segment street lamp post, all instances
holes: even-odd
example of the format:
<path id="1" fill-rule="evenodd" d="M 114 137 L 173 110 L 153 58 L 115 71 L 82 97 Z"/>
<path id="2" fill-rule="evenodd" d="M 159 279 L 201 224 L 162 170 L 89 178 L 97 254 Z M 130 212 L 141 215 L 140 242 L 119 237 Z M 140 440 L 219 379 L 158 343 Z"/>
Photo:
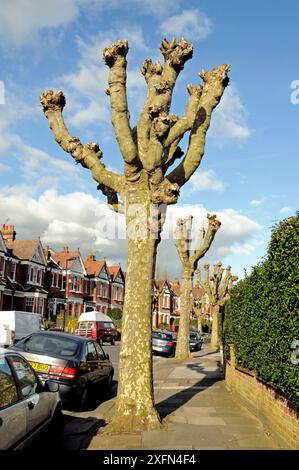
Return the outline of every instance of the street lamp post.
<path id="1" fill-rule="evenodd" d="M 68 293 L 68 286 L 69 282 L 68 277 L 68 262 L 76 260 L 76 257 L 72 257 L 67 259 L 66 260 L 66 276 L 65 293 L 65 305 L 63 321 L 63 331 L 65 331 L 66 309 L 67 307 Z"/>

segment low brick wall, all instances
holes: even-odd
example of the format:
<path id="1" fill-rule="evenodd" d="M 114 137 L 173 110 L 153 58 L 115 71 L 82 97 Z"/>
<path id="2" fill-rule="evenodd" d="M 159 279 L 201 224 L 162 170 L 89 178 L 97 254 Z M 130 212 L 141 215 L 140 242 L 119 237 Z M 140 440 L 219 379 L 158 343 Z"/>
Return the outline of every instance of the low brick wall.
<path id="1" fill-rule="evenodd" d="M 280 395 L 271 387 L 256 378 L 253 374 L 248 371 L 236 368 L 236 361 L 233 347 L 230 347 L 230 361 L 227 361 L 225 367 L 225 377 L 227 388 L 231 391 L 237 393 L 239 399 L 263 424 L 265 428 L 272 436 L 282 448 L 291 449 L 299 449 L 299 414 L 288 405 L 288 401 Z"/>

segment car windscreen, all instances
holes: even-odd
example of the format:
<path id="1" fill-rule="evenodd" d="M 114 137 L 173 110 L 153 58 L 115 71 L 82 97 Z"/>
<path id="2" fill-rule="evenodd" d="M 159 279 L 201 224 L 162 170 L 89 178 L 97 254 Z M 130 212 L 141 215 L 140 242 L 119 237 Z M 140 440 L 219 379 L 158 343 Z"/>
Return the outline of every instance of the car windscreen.
<path id="1" fill-rule="evenodd" d="M 190 333 L 190 339 L 193 340 L 197 340 L 198 339 L 198 335 L 194 333 Z"/>
<path id="2" fill-rule="evenodd" d="M 154 333 L 153 331 L 152 337 L 158 339 L 162 339 L 170 341 L 173 339 L 171 333 L 159 332 L 155 331 Z"/>
<path id="3" fill-rule="evenodd" d="M 100 325 L 104 328 L 108 328 L 106 329 L 110 328 L 114 328 L 114 324 L 111 322 L 100 322 Z"/>
<path id="4" fill-rule="evenodd" d="M 82 321 L 78 323 L 78 328 L 81 329 L 92 329 L 94 326 L 94 322 L 92 321 Z"/>
<path id="5" fill-rule="evenodd" d="M 79 346 L 78 342 L 72 340 L 58 335 L 49 335 L 35 334 L 21 341 L 16 345 L 17 349 L 21 349 L 25 351 L 37 353 L 42 354 L 69 356 L 75 356 Z"/>

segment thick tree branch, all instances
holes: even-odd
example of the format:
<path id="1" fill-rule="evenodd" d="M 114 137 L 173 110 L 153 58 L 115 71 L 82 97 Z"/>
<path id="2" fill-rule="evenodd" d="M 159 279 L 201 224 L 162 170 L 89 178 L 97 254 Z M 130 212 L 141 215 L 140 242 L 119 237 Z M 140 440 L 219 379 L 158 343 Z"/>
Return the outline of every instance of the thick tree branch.
<path id="1" fill-rule="evenodd" d="M 100 191 L 107 197 L 107 201 L 109 208 L 115 212 L 119 213 L 124 214 L 125 210 L 124 209 L 124 204 L 119 202 L 118 198 L 118 194 L 110 188 L 100 183 L 97 187 L 98 190 L 102 190 Z"/>
<path id="2" fill-rule="evenodd" d="M 127 79 L 126 68 L 127 64 L 126 57 L 128 50 L 128 41 L 118 41 L 103 50 L 103 59 L 110 70 L 108 80 L 109 87 L 106 93 L 110 96 L 110 100 L 112 117 L 112 122 L 119 147 L 125 162 L 132 167 L 128 172 L 137 173 L 140 169 L 137 146 L 135 144 L 129 122 L 129 113 L 126 92 L 126 77 Z"/>
<path id="3" fill-rule="evenodd" d="M 55 139 L 65 152 L 70 153 L 73 158 L 85 168 L 90 169 L 94 180 L 110 188 L 116 192 L 121 191 L 122 183 L 122 176 L 107 170 L 104 164 L 100 162 L 102 154 L 98 144 L 92 142 L 88 143 L 84 146 L 78 138 L 72 136 L 69 132 L 64 122 L 62 111 L 66 102 L 62 91 L 55 93 L 51 90 L 47 90 L 40 96 L 40 102 L 43 108 L 44 113 L 47 118 Z"/>
<path id="4" fill-rule="evenodd" d="M 189 266 L 190 250 L 190 245 L 192 240 L 191 238 L 192 222 L 193 218 L 191 215 L 185 218 L 180 218 L 177 220 L 177 224 L 175 232 L 175 243 L 183 268 Z"/>
<path id="5" fill-rule="evenodd" d="M 155 168 L 157 163 L 157 158 L 152 162 L 152 150 L 150 142 L 155 134 L 153 127 L 155 127 L 154 119 L 168 116 L 170 107 L 173 89 L 177 78 L 185 63 L 188 59 L 192 57 L 192 45 L 183 39 L 178 43 L 174 38 L 170 43 L 165 39 L 162 41 L 160 49 L 164 57 L 164 67 L 159 63 L 153 64 L 151 60 L 146 60 L 141 70 L 148 84 L 148 93 L 145 105 L 138 124 L 138 147 L 141 160 L 145 169 L 152 172 Z M 164 144 L 159 150 L 160 164 L 161 162 Z M 165 131 L 163 137 L 167 134 Z M 170 126 L 165 130 L 168 131 Z"/>
<path id="6" fill-rule="evenodd" d="M 159 85 L 163 68 L 159 61 L 156 63 L 152 63 L 151 59 L 146 59 L 141 69 L 141 73 L 144 75 L 147 85 L 148 89 L 146 101 L 143 109 L 140 116 L 137 128 L 138 144 L 138 149 L 141 162 L 144 163 L 148 149 L 152 119 L 152 118 L 155 113 L 155 111 L 151 105 L 154 97 L 156 94 L 156 87 Z"/>
<path id="7" fill-rule="evenodd" d="M 202 230 L 202 238 L 198 240 L 198 246 L 191 257 L 190 260 L 194 270 L 196 270 L 198 262 L 206 253 L 209 249 L 213 241 L 215 236 L 221 225 L 221 222 L 218 220 L 216 215 L 212 215 L 208 214 L 207 216 L 208 220 L 208 227 L 207 231 Z"/>
<path id="8" fill-rule="evenodd" d="M 187 182 L 198 167 L 204 154 L 205 146 L 205 139 L 207 131 L 210 125 L 212 113 L 214 109 L 218 104 L 229 81 L 228 76 L 229 66 L 224 63 L 208 72 L 201 71 L 200 75 L 204 81 L 204 85 L 200 101 L 196 118 L 190 134 L 188 150 L 183 160 L 167 177 L 170 182 L 175 182 L 182 186 Z"/>
<path id="9" fill-rule="evenodd" d="M 185 112 L 185 114 L 182 118 L 178 120 L 170 130 L 165 143 L 166 148 L 170 147 L 170 145 L 176 141 L 179 142 L 186 132 L 191 129 L 194 124 L 197 115 L 200 102 L 200 98 L 202 94 L 203 88 L 201 85 L 195 86 L 195 87 L 189 84 L 187 88 L 190 96 Z"/>

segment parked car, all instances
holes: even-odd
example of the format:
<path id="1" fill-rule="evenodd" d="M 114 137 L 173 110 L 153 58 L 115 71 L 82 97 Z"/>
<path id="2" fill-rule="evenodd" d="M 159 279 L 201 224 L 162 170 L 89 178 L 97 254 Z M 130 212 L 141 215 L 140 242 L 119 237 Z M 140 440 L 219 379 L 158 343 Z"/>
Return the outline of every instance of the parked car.
<path id="1" fill-rule="evenodd" d="M 108 316 L 102 313 L 95 311 L 89 311 L 81 314 L 76 327 L 75 334 L 81 336 L 94 339 L 98 341 L 101 346 L 104 342 L 108 342 L 114 345 L 117 338 L 117 331 L 112 319 Z"/>
<path id="2" fill-rule="evenodd" d="M 176 347 L 176 339 L 174 334 L 170 332 L 166 331 L 158 330 L 156 330 L 152 332 L 152 349 L 153 353 L 159 353 L 165 355 L 169 357 L 174 356 Z"/>
<path id="3" fill-rule="evenodd" d="M 0 349 L 0 450 L 17 449 L 22 449 L 26 447 L 36 438 L 42 433 L 48 429 L 50 431 L 52 440 L 58 437 L 62 429 L 63 417 L 61 410 L 61 402 L 58 391 L 59 385 L 48 379 L 42 384 L 35 372 L 25 358 L 15 351 L 7 349 Z"/>
<path id="4" fill-rule="evenodd" d="M 201 350 L 203 342 L 202 338 L 201 337 L 197 332 L 193 331 L 191 331 L 190 334 L 190 351 L 197 351 Z"/>
<path id="5" fill-rule="evenodd" d="M 109 390 L 113 379 L 114 370 L 109 358 L 100 345 L 94 340 L 90 338 L 85 338 L 66 333 L 44 331 L 30 335 L 13 346 L 9 348 L 24 355 L 36 372 L 43 383 L 49 379 L 60 385 L 59 386 L 60 395 L 64 406 L 75 405 L 83 408 L 89 401 L 92 392 L 98 391 L 103 392 Z"/>
<path id="6" fill-rule="evenodd" d="M 23 311 L 0 311 L 0 344 L 5 347 L 15 343 L 17 341 L 30 334 L 31 333 L 39 331 L 44 328 L 43 327 L 42 319 L 41 315 L 35 313 Z"/>

